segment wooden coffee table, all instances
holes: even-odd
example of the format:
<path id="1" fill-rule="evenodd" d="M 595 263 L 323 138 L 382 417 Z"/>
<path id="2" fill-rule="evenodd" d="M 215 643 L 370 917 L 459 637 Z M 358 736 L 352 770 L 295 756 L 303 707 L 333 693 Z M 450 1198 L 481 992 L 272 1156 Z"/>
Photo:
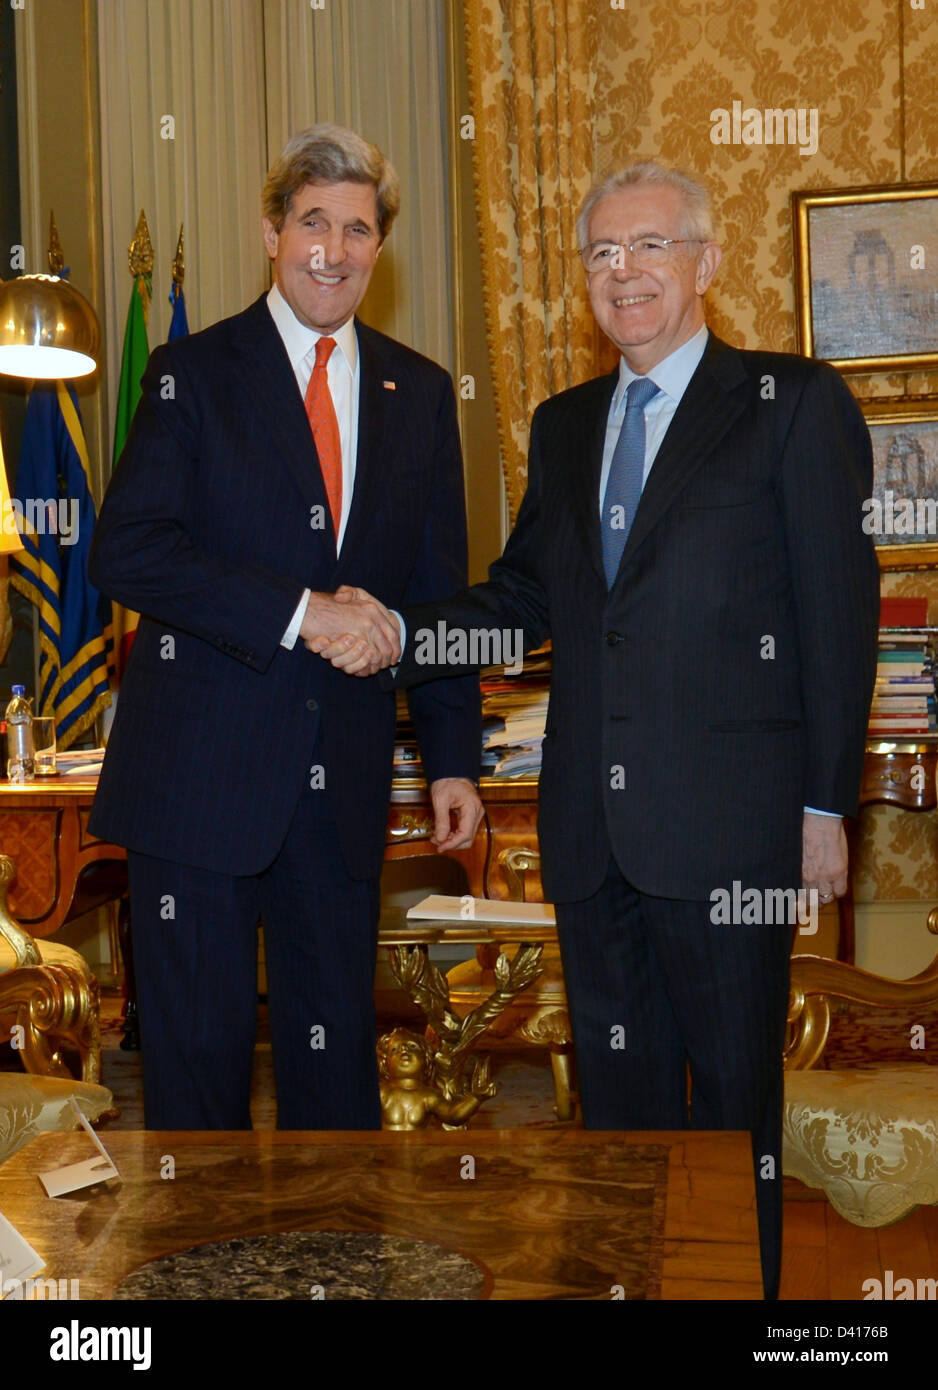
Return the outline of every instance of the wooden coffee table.
<path id="1" fill-rule="evenodd" d="M 647 1258 L 659 1262 L 651 1294 L 665 1299 L 760 1299 L 762 1294 L 750 1139 L 746 1133 L 630 1133 L 524 1130 L 399 1133 L 374 1132 L 101 1132 L 123 1180 L 61 1198 L 47 1199 L 36 1174 L 91 1155 L 90 1141 L 83 1133 L 41 1134 L 0 1168 L 0 1210 L 47 1261 L 42 1278 L 79 1279 L 81 1299 L 109 1298 L 122 1279 L 152 1259 L 207 1243 L 287 1231 L 381 1232 L 458 1251 L 481 1269 L 479 1297 L 497 1299 L 610 1300 L 615 1286 L 635 1282 L 635 1244 L 627 1234 L 639 1197 L 634 1162 L 654 1162 L 663 1176 L 657 1190 L 659 1234 Z M 161 1177 L 171 1158 L 175 1176 Z M 628 1150 L 641 1148 L 629 1167 Z"/>

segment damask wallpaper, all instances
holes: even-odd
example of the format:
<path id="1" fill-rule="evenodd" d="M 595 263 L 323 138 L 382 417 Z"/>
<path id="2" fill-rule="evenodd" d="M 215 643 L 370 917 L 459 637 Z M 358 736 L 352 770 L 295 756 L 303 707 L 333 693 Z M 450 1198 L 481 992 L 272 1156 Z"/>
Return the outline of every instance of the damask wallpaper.
<path id="1" fill-rule="evenodd" d="M 708 318 L 715 331 L 738 346 L 796 350 L 790 194 L 795 190 L 938 180 L 938 4 L 933 0 L 534 0 L 467 0 L 465 7 L 479 223 L 486 283 L 486 313 L 508 495 L 513 514 L 523 494 L 528 423 L 534 406 L 547 395 L 614 364 L 614 352 L 593 328 L 570 215 L 596 176 L 639 158 L 655 158 L 701 176 L 711 189 L 725 255 L 708 300 Z M 935 816 L 873 806 L 863 812 L 856 882 L 857 897 L 938 899 L 938 835 Z M 815 137 L 786 144 L 717 143 L 717 111 L 732 112 L 735 101 L 743 108 L 796 108 Z M 938 374 L 896 374 L 877 377 L 850 376 L 858 397 L 938 392 Z M 884 575 L 884 592 L 929 595 L 932 622 L 938 623 L 938 572 Z"/>
<path id="2" fill-rule="evenodd" d="M 914 9 L 909 0 L 724 0 L 683 4 L 589 4 L 587 17 L 595 32 L 594 163 L 597 172 L 647 155 L 703 176 L 710 189 L 722 229 L 725 257 L 710 297 L 709 318 L 716 332 L 739 345 L 793 352 L 796 346 L 789 194 L 794 190 L 923 181 L 938 178 L 938 104 L 934 77 L 938 61 L 938 7 L 924 0 Z M 714 144 L 712 111 L 732 108 L 734 100 L 751 109 L 790 108 L 817 113 L 817 152 L 796 144 Z M 853 379 L 858 394 L 888 394 L 929 389 L 925 379 L 910 376 Z"/>

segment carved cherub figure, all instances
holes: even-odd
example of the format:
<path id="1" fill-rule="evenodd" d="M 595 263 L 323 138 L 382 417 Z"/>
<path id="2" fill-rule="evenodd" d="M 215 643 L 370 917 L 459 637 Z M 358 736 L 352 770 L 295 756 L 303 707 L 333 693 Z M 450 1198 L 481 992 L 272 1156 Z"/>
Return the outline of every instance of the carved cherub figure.
<path id="1" fill-rule="evenodd" d="M 495 1085 L 489 1081 L 488 1059 L 477 1061 L 472 1078 L 472 1093 L 458 1100 L 449 1100 L 432 1084 L 433 1052 L 428 1041 L 408 1029 L 398 1028 L 380 1038 L 377 1048 L 382 1112 L 382 1128 L 390 1130 L 416 1130 L 427 1126 L 432 1115 L 448 1126 L 464 1124 L 478 1108 L 483 1098 L 494 1093 Z"/>

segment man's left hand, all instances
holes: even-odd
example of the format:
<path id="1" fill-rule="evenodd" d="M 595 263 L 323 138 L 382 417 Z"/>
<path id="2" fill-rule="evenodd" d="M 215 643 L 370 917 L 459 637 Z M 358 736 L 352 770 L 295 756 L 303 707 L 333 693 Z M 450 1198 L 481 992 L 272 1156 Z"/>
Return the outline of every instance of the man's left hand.
<path id="1" fill-rule="evenodd" d="M 441 778 L 433 782 L 430 788 L 435 820 L 434 832 L 430 839 L 438 852 L 454 849 L 463 849 L 471 846 L 484 814 L 484 809 L 476 787 L 467 778 Z M 450 811 L 456 812 L 457 824 L 456 829 L 451 829 Z"/>
<path id="2" fill-rule="evenodd" d="M 821 904 L 846 894 L 848 883 L 848 858 L 847 843 L 842 818 L 805 812 L 803 819 L 803 883 L 806 890 L 817 889 Z"/>

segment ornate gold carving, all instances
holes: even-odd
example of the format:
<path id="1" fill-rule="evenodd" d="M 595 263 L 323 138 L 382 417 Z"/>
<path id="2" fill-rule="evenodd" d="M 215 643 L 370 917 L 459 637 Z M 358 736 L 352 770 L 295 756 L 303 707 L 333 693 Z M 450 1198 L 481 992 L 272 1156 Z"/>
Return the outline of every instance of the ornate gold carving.
<path id="1" fill-rule="evenodd" d="M 61 277 L 64 266 L 64 256 L 54 215 L 54 211 L 50 210 L 50 226 L 48 252 L 47 251 L 50 274 Z"/>
<path id="2" fill-rule="evenodd" d="M 154 254 L 145 213 L 141 208 L 135 233 L 128 249 L 128 262 L 131 275 L 135 278 L 141 276 L 148 278 L 152 275 L 154 263 Z"/>
<path id="3" fill-rule="evenodd" d="M 495 1094 L 495 1084 L 489 1080 L 489 1058 L 474 1058 L 468 1072 L 470 1050 L 472 1045 L 515 997 L 538 977 L 542 946 L 522 945 L 513 960 L 501 953 L 494 966 L 496 987 L 488 999 L 460 1019 L 450 1008 L 449 986 L 441 971 L 430 961 L 426 947 L 398 946 L 389 951 L 391 970 L 398 984 L 428 1016 L 429 1024 L 424 1040 L 398 1030 L 379 1041 L 379 1060 L 386 1081 L 382 1087 L 383 1124 L 385 1128 L 413 1129 L 425 1126 L 436 1113 L 448 1128 L 463 1125 L 485 1097 Z M 435 1089 L 441 1099 L 432 1099 L 431 1090 Z M 421 1062 L 417 1042 L 424 1046 Z"/>
<path id="4" fill-rule="evenodd" d="M 16 870 L 13 860 L 6 855 L 0 855 L 0 935 L 7 941 L 14 951 L 16 968 L 41 965 L 41 955 L 33 938 L 16 923 L 10 915 L 8 905 L 8 895 L 10 886 L 16 875 Z"/>
<path id="5" fill-rule="evenodd" d="M 449 1129 L 463 1127 L 485 1097 L 496 1092 L 490 1079 L 488 1058 L 477 1059 L 472 1072 L 468 1093 L 457 1099 L 449 1099 L 435 1083 L 435 1054 L 431 1042 L 408 1029 L 398 1028 L 380 1038 L 378 1049 L 383 1128 L 391 1130 L 414 1130 L 426 1127 L 431 1117 L 437 1117 Z"/>
<path id="6" fill-rule="evenodd" d="M 172 281 L 174 285 L 178 285 L 182 289 L 185 275 L 184 252 L 183 223 L 181 224 L 177 243 L 175 256 L 172 265 Z"/>
<path id="7" fill-rule="evenodd" d="M 514 846 L 500 851 L 498 855 L 498 863 L 501 868 L 509 890 L 509 900 L 521 902 L 525 901 L 525 873 L 530 872 L 540 872 L 540 851 L 523 846 Z"/>
<path id="8" fill-rule="evenodd" d="M 388 827 L 388 836 L 391 841 L 395 842 L 428 838 L 432 832 L 434 822 L 431 814 L 426 811 L 402 811 L 396 819 L 396 823 Z"/>
<path id="9" fill-rule="evenodd" d="M 572 1045 L 572 1032 L 568 1013 L 564 1009 L 548 1008 L 527 1018 L 517 1030 L 517 1034 L 533 1044 L 544 1046 L 558 1045 L 565 1046 Z"/>
<path id="10" fill-rule="evenodd" d="M 17 1024 L 24 1028 L 24 1041 L 21 1050 L 25 1069 L 31 1073 L 74 1079 L 60 1054 L 63 1044 L 79 1053 L 82 1059 L 81 1081 L 98 1083 L 100 1070 L 100 1041 L 98 1027 L 98 986 L 94 976 L 87 979 L 68 967 L 56 964 L 48 964 L 10 971 L 0 976 L 0 1012 L 15 1011 Z"/>
<path id="11" fill-rule="evenodd" d="M 788 1017 L 789 1037 L 785 1052 L 785 1066 L 791 1070 L 811 1068 L 819 1060 L 828 1039 L 831 1016 L 831 999 L 837 999 L 879 1007 L 903 1007 L 938 1002 L 938 955 L 922 972 L 908 980 L 891 980 L 877 976 L 846 963 L 811 955 L 799 955 L 792 958 Z M 929 931 L 938 933 L 938 908 L 934 908 L 928 918 Z"/>
<path id="12" fill-rule="evenodd" d="M 36 941 L 10 917 L 7 902 L 9 886 L 17 872 L 10 856 L 0 855 L 0 934 L 14 950 L 16 964 L 0 974 L 0 1013 L 13 1013 L 24 1034 L 21 1051 L 25 1070 L 43 1075 L 72 1077 L 61 1056 L 60 1046 L 67 1045 L 81 1055 L 83 1081 L 98 1082 L 100 1070 L 99 994 L 96 978 L 68 965 L 43 962 Z"/>

